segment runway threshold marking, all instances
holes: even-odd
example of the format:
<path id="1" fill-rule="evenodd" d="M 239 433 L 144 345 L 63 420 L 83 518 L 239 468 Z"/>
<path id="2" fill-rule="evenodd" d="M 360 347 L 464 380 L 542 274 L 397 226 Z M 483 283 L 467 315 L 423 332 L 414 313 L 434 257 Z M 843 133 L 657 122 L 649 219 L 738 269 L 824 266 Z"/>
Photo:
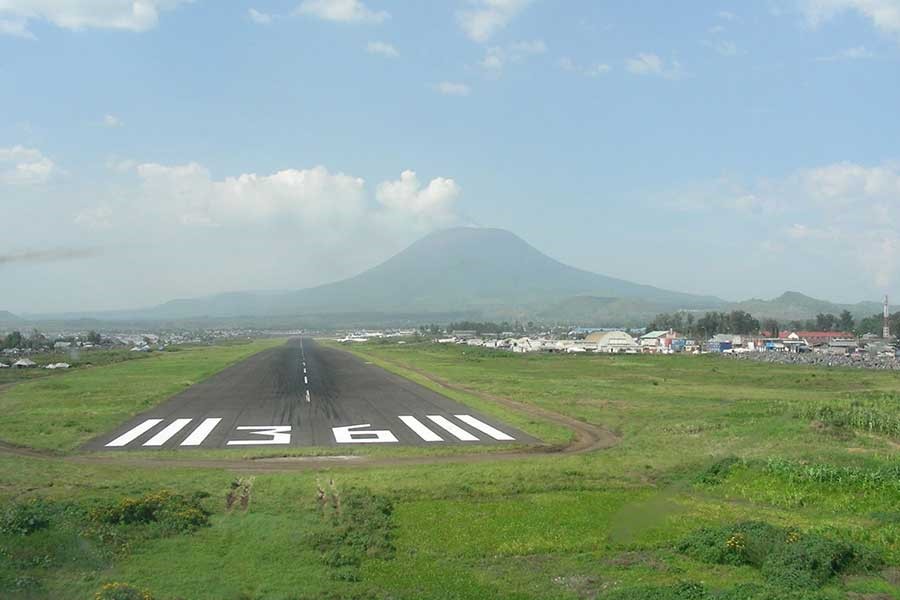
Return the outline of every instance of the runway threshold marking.
<path id="1" fill-rule="evenodd" d="M 453 415 L 461 421 L 475 429 L 484 433 L 496 440 L 505 441 L 514 441 L 513 437 L 483 422 L 468 414 Z"/>
<path id="2" fill-rule="evenodd" d="M 143 446 L 161 446 L 180 431 L 191 422 L 192 419 L 188 418 L 181 418 L 175 420 L 144 443 Z"/>
<path id="3" fill-rule="evenodd" d="M 207 418 L 179 445 L 184 446 L 199 446 L 209 435 L 222 420 L 221 418 Z"/>
<path id="4" fill-rule="evenodd" d="M 148 419 L 115 439 L 107 444 L 108 447 L 121 447 L 126 445 L 148 431 L 161 422 L 164 419 Z"/>
<path id="5" fill-rule="evenodd" d="M 414 432 L 425 441 L 432 442 L 440 442 L 445 441 L 440 436 L 426 426 L 419 420 L 412 416 L 405 415 L 398 418 L 409 427 Z"/>
<path id="6" fill-rule="evenodd" d="M 445 417 L 438 415 L 427 415 L 427 418 L 446 431 L 461 441 L 478 441 L 477 437 L 466 431 L 450 421 Z"/>

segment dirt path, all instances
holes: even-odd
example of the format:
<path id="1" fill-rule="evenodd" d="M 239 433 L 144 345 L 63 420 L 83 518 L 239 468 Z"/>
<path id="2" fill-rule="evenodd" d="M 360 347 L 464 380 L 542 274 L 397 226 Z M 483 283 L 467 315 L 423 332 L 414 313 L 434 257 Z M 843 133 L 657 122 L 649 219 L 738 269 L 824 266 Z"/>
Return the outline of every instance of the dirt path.
<path id="1" fill-rule="evenodd" d="M 403 457 L 340 456 L 248 458 L 235 459 L 223 458 L 184 459 L 154 458 L 145 456 L 76 454 L 72 455 L 28 448 L 0 441 L 0 455 L 6 455 L 57 460 L 86 465 L 112 465 L 143 468 L 204 468 L 256 473 L 302 471 L 336 468 L 374 468 L 394 466 L 437 464 L 471 464 L 522 459 L 554 454 L 579 454 L 609 448 L 619 443 L 622 437 L 606 429 L 546 409 L 487 393 L 454 383 L 412 366 L 381 358 L 385 362 L 414 373 L 443 388 L 469 394 L 529 416 L 552 422 L 572 430 L 573 438 L 567 445 L 538 445 L 512 451 L 487 452 L 483 454 L 430 455 Z"/>

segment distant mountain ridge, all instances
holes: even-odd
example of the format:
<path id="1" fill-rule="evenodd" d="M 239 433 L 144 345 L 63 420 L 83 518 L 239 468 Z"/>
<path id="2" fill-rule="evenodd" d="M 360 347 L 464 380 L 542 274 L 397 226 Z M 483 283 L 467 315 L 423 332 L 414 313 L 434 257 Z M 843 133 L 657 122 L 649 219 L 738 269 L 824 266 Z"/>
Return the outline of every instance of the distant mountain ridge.
<path id="1" fill-rule="evenodd" d="M 19 325 L 27 323 L 26 320 L 8 311 L 0 310 L 0 325 L 2 327 Z"/>
<path id="2" fill-rule="evenodd" d="M 686 310 L 694 312 L 744 310 L 759 318 L 772 317 L 782 320 L 803 320 L 824 312 L 836 314 L 847 308 L 857 318 L 880 312 L 879 303 L 836 304 L 789 291 L 772 300 L 753 299 L 733 304 L 716 297 L 683 293 L 598 274 L 566 265 L 544 254 L 514 234 L 500 229 L 462 227 L 433 232 L 375 267 L 341 281 L 295 291 L 251 291 L 224 293 L 207 297 L 174 300 L 149 309 L 33 316 L 37 319 L 86 325 L 94 320 L 124 322 L 196 322 L 307 323 L 314 327 L 405 324 L 458 320 L 538 320 L 542 322 L 605 326 L 642 326 L 659 313 Z M 21 323 L 27 322 L 13 315 Z"/>
<path id="3" fill-rule="evenodd" d="M 487 317 L 533 314 L 568 297 L 588 295 L 626 299 L 652 304 L 660 308 L 715 308 L 726 304 L 719 298 L 682 293 L 597 274 L 569 266 L 547 256 L 507 230 L 481 228 L 453 228 L 429 234 L 386 261 L 356 276 L 337 282 L 292 292 L 274 293 L 242 292 L 221 294 L 207 298 L 170 301 L 147 312 L 155 318 L 219 317 L 249 315 L 267 315 L 369 312 L 423 314 L 453 311 L 479 311 Z"/>
<path id="4" fill-rule="evenodd" d="M 835 303 L 810 297 L 799 292 L 789 291 L 771 300 L 752 299 L 731 304 L 729 309 L 736 310 L 743 310 L 756 316 L 769 317 L 781 320 L 801 320 L 810 318 L 821 313 L 825 314 L 829 313 L 837 315 L 844 310 L 848 310 L 856 318 L 866 317 L 881 312 L 883 306 L 876 302 L 861 302 L 850 304 Z"/>

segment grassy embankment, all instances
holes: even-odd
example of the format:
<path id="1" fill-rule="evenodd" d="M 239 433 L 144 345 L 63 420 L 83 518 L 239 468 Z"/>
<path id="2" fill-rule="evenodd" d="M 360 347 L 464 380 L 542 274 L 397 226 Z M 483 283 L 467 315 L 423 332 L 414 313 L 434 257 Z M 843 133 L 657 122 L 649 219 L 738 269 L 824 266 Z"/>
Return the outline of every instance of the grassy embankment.
<path id="1" fill-rule="evenodd" d="M 0 523 L 0 597 L 84 598 L 114 580 L 152 591 L 155 598 L 712 598 L 851 598 L 871 600 L 900 597 L 900 442 L 890 425 L 900 412 L 900 376 L 893 373 L 820 369 L 735 362 L 706 357 L 517 356 L 459 348 L 407 344 L 354 347 L 370 359 L 413 368 L 483 392 L 512 398 L 619 430 L 624 440 L 609 450 L 574 456 L 538 456 L 514 462 L 427 465 L 258 475 L 252 483 L 247 509 L 226 510 L 224 499 L 235 474 L 213 469 L 181 469 L 69 463 L 59 459 L 0 458 L 0 496 L 9 508 L 35 497 L 47 499 L 26 518 L 29 504 Z M 110 523 L 111 506 L 164 488 L 183 495 L 211 514 L 185 525 L 184 502 L 133 513 L 142 516 Z M 40 525 L 28 535 L 11 532 L 22 521 Z M 317 480 L 327 494 L 317 501 Z M 334 476 L 336 493 L 326 484 Z M 125 505 L 143 507 L 153 500 Z"/>

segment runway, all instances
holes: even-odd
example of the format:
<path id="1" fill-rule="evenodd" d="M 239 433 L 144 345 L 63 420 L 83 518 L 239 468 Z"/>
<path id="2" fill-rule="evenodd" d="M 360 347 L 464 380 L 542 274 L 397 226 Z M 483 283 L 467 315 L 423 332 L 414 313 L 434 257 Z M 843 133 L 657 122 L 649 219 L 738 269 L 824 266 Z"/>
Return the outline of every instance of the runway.
<path id="1" fill-rule="evenodd" d="M 133 418 L 116 429 L 83 445 L 84 450 L 184 449 L 199 448 L 239 448 L 251 446 L 332 446 L 366 444 L 409 445 L 539 443 L 536 439 L 420 385 L 370 364 L 347 352 L 321 345 L 310 338 L 293 338 L 284 345 L 258 353 L 181 392 L 160 405 Z"/>

